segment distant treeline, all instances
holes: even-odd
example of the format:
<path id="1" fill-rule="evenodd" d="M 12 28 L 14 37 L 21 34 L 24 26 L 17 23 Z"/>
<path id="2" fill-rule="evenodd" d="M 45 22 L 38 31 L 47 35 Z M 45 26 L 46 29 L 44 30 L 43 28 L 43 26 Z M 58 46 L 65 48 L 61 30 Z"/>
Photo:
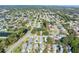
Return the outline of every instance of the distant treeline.
<path id="1" fill-rule="evenodd" d="M 8 8 L 6 9 L 11 8 L 54 8 L 58 9 L 65 8 L 79 8 L 79 5 L 74 6 L 76 5 L 71 6 L 73 5 L 0 5 L 0 8 Z"/>

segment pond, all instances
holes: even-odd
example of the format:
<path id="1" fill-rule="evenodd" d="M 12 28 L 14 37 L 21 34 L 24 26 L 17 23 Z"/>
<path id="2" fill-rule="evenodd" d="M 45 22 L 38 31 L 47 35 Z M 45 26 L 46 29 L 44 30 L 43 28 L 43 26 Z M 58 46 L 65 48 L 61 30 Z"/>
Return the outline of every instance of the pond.
<path id="1" fill-rule="evenodd" d="M 6 37 L 12 33 L 4 32 L 0 32 L 0 37 Z"/>

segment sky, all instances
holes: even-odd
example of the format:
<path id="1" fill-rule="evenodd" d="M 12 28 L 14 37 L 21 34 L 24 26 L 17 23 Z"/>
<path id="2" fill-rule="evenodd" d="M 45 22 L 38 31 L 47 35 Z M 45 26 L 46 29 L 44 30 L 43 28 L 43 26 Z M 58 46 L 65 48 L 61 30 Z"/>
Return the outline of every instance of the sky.
<path id="1" fill-rule="evenodd" d="M 0 0 L 0 5 L 79 5 L 79 0 Z"/>

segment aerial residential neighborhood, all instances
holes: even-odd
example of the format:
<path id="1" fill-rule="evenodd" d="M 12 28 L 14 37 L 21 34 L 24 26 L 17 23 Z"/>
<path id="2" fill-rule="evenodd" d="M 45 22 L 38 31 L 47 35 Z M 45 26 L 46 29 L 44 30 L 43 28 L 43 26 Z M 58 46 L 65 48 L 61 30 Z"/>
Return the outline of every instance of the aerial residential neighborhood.
<path id="1" fill-rule="evenodd" d="M 6 6 L 0 6 L 0 53 L 79 53 L 79 7 L 69 6 L 40 6 L 38 5 L 34 6 L 30 5 L 30 6 L 28 5 L 19 6 L 21 5 L 14 6 L 10 5 L 11 6 L 4 5 Z"/>

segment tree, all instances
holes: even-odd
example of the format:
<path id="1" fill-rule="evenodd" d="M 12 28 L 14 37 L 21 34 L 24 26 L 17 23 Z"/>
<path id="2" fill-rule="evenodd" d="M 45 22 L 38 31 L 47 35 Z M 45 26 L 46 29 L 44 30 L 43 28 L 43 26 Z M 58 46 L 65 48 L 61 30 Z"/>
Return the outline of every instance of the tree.
<path id="1" fill-rule="evenodd" d="M 51 52 L 52 50 L 52 46 L 53 42 L 52 38 L 48 37 L 47 40 L 46 45 L 47 43 L 46 49 L 47 53 L 48 51 Z"/>
<path id="2" fill-rule="evenodd" d="M 6 40 L 0 40 L 0 53 L 5 53 L 5 49 L 3 48 L 6 48 L 5 41 Z"/>
<path id="3" fill-rule="evenodd" d="M 71 47 L 71 51 L 74 53 L 78 53 L 79 51 L 79 38 L 76 37 L 75 33 L 71 28 L 69 31 L 68 29 L 69 35 L 66 37 L 61 39 L 60 42 L 64 44 L 65 46 L 70 45 Z"/>

